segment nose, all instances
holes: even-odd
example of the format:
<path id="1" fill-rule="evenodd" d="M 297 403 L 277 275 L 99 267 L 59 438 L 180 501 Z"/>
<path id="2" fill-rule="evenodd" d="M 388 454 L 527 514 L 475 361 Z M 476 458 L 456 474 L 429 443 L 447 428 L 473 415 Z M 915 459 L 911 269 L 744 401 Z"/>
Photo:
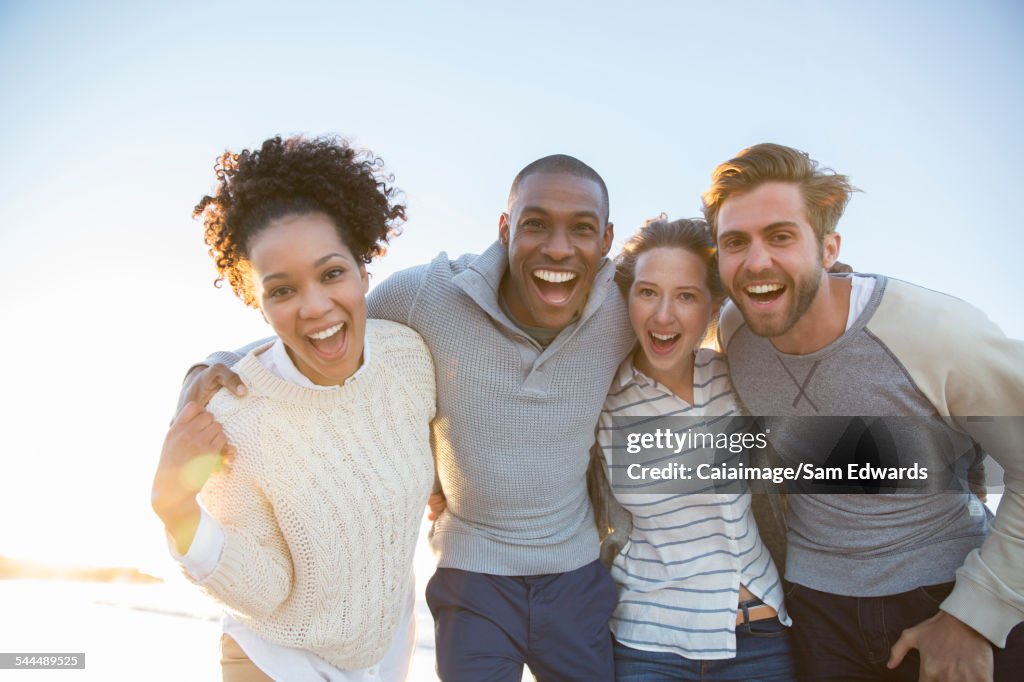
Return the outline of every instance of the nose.
<path id="1" fill-rule="evenodd" d="M 657 324 L 667 325 L 672 322 L 673 318 L 672 299 L 668 296 L 662 296 L 658 301 L 653 320 Z"/>
<path id="2" fill-rule="evenodd" d="M 329 295 L 320 287 L 313 287 L 308 290 L 303 298 L 299 313 L 302 319 L 317 319 L 327 314 L 333 308 L 333 303 Z"/>
<path id="3" fill-rule="evenodd" d="M 572 256 L 573 252 L 573 248 L 570 239 L 566 230 L 562 229 L 554 229 L 549 234 L 544 243 L 542 251 L 544 255 L 553 260 L 563 260 Z"/>
<path id="4" fill-rule="evenodd" d="M 747 250 L 745 266 L 748 271 L 755 273 L 772 268 L 772 260 L 770 252 L 763 244 L 758 241 L 753 241 Z"/>

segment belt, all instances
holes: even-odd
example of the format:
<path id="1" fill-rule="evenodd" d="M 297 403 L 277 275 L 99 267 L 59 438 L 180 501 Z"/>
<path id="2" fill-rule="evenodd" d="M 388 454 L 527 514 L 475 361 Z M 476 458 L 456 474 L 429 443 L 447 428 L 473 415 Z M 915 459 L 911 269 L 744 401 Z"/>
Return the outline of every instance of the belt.
<path id="1" fill-rule="evenodd" d="M 778 615 L 774 608 L 764 603 L 759 599 L 739 602 L 736 618 L 736 625 L 738 626 L 746 624 L 750 622 L 774 618 Z"/>

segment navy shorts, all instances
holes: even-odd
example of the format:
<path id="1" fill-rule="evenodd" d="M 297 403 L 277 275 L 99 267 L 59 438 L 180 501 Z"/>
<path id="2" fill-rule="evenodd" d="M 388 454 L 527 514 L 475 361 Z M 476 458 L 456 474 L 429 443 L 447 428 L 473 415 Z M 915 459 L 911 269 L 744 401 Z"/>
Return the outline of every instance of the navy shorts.
<path id="1" fill-rule="evenodd" d="M 426 587 L 426 600 L 434 619 L 438 677 L 445 682 L 520 682 L 524 663 L 539 680 L 612 682 L 614 675 L 611 638 L 607 623 L 617 603 L 617 589 L 608 571 L 598 560 L 571 572 L 531 576 L 499 576 L 446 568 L 438 568 Z"/>

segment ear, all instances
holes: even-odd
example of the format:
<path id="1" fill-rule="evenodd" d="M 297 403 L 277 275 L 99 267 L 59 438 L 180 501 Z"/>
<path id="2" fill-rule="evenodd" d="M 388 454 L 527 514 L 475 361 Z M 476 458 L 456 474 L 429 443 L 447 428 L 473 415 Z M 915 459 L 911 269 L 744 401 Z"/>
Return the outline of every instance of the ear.
<path id="1" fill-rule="evenodd" d="M 720 322 L 720 315 L 726 299 L 724 298 L 712 302 L 711 312 L 708 320 L 708 324 L 704 334 L 698 344 L 698 348 L 711 348 L 717 351 L 721 350 L 718 345 L 718 329 Z"/>
<path id="2" fill-rule="evenodd" d="M 499 217 L 498 238 L 499 242 L 507 248 L 509 244 L 511 228 L 510 219 L 510 215 L 507 213 L 502 213 Z"/>
<path id="3" fill-rule="evenodd" d="M 362 291 L 364 296 L 368 293 L 369 285 L 369 280 L 365 264 L 361 263 L 360 262 L 359 267 L 360 278 L 362 283 Z"/>
<path id="4" fill-rule="evenodd" d="M 252 295 L 254 302 L 251 306 L 259 312 L 265 323 L 270 324 L 269 320 L 264 311 L 264 303 L 262 293 L 262 288 L 254 278 L 250 269 L 246 276 L 246 285 L 248 288 L 248 292 Z"/>
<path id="5" fill-rule="evenodd" d="M 840 251 L 841 239 L 841 235 L 836 232 L 828 233 L 824 238 L 822 247 L 823 261 L 823 266 L 826 271 L 838 260 Z"/>
<path id="6" fill-rule="evenodd" d="M 602 256 L 607 256 L 614 240 L 614 225 L 610 222 L 606 225 L 603 237 Z"/>
<path id="7" fill-rule="evenodd" d="M 727 299 L 724 296 L 722 299 L 712 302 L 711 313 L 709 322 L 716 322 L 720 317 L 722 309 Z"/>

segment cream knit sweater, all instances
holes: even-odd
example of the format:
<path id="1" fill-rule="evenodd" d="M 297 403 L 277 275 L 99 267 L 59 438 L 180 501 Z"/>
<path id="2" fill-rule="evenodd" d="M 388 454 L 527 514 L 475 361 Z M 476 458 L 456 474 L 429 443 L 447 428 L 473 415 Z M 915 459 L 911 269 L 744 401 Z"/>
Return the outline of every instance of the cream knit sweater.
<path id="1" fill-rule="evenodd" d="M 233 611 L 239 620 L 268 641 L 311 651 L 341 669 L 368 668 L 382 658 L 395 632 L 405 600 L 418 528 L 433 479 L 429 426 L 436 407 L 432 359 L 419 336 L 404 325 L 368 319 L 366 334 L 370 351 L 353 379 L 335 390 L 319 391 L 287 383 L 271 374 L 255 356 L 268 346 L 257 348 L 234 367 L 249 388 L 249 395 L 240 400 L 221 390 L 207 407 L 222 424 L 237 453 L 228 470 L 211 477 L 201 492 L 202 503 L 225 530 L 224 548 L 215 570 L 198 585 Z"/>

